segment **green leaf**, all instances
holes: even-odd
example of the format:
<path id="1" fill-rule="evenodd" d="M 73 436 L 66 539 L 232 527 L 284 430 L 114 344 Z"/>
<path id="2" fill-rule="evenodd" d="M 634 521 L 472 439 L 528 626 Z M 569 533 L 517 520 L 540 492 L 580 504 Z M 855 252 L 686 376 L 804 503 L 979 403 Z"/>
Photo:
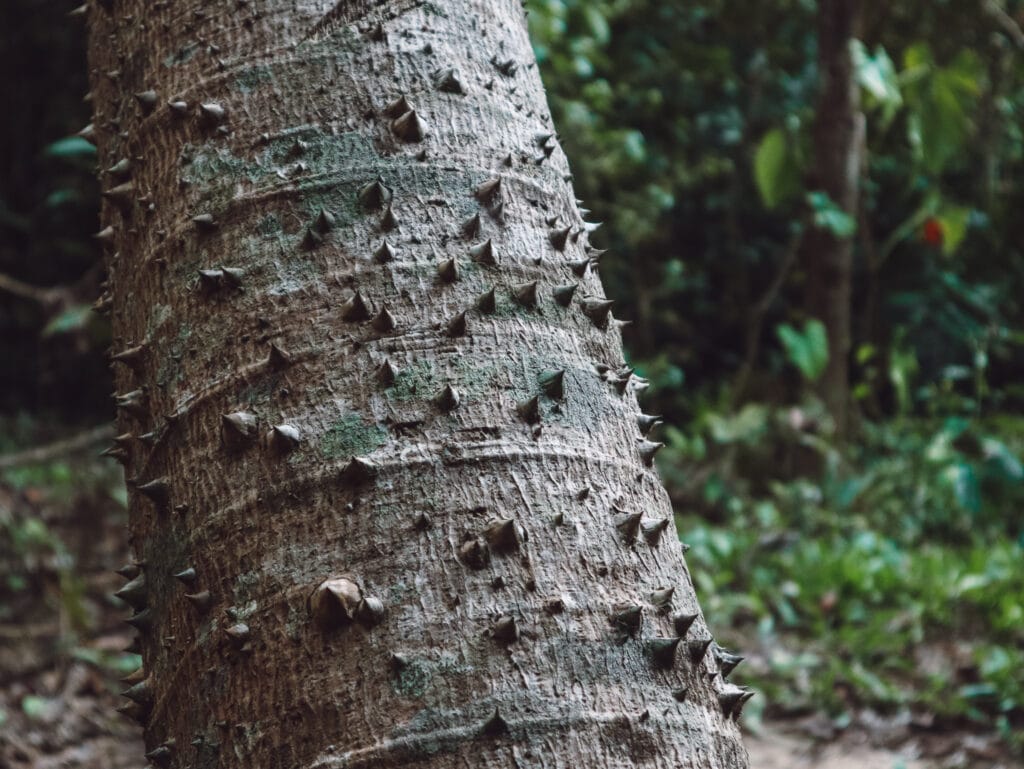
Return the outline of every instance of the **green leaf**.
<path id="1" fill-rule="evenodd" d="M 872 55 L 860 41 L 856 40 L 851 43 L 856 75 L 858 83 L 868 95 L 868 105 L 882 107 L 884 116 L 883 123 L 889 123 L 894 116 L 896 111 L 904 103 L 895 66 L 882 45 L 877 46 Z"/>
<path id="2" fill-rule="evenodd" d="M 47 337 L 79 330 L 83 328 L 92 320 L 93 316 L 89 305 L 82 304 L 68 307 L 49 321 L 42 331 L 42 336 Z"/>
<path id="3" fill-rule="evenodd" d="M 755 153 L 754 162 L 755 181 L 764 204 L 769 209 L 773 209 L 799 191 L 799 168 L 788 145 L 786 136 L 782 129 L 773 129 L 763 137 Z"/>
<path id="4" fill-rule="evenodd" d="M 72 136 L 58 140 L 45 148 L 44 153 L 48 157 L 69 158 L 91 157 L 96 154 L 96 147 L 84 139 L 76 136 Z"/>
<path id="5" fill-rule="evenodd" d="M 856 231 L 856 221 L 852 216 L 841 209 L 824 191 L 812 191 L 807 194 L 807 201 L 813 212 L 815 226 L 830 232 L 836 237 L 843 239 L 851 237 Z"/>
<path id="6" fill-rule="evenodd" d="M 818 319 L 809 319 L 801 331 L 786 323 L 779 324 L 776 328 L 776 333 L 784 349 L 788 361 L 798 369 L 807 381 L 816 381 L 825 370 L 829 357 L 827 334 L 824 326 Z"/>
<path id="7" fill-rule="evenodd" d="M 961 206 L 946 206 L 941 208 L 935 217 L 941 225 L 942 231 L 942 250 L 945 256 L 949 256 L 954 253 L 965 237 L 972 209 Z"/>

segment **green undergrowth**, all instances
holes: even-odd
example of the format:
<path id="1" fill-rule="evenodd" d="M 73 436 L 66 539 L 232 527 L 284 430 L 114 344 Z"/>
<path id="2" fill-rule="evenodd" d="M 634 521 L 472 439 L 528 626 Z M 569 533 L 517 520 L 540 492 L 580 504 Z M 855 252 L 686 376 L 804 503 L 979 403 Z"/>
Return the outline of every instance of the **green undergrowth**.
<path id="1" fill-rule="evenodd" d="M 691 547 L 687 559 L 704 609 L 723 644 L 747 652 L 751 660 L 734 677 L 761 690 L 767 711 L 778 715 L 825 711 L 840 728 L 865 707 L 884 713 L 907 712 L 940 725 L 967 724 L 1000 732 L 1011 749 L 1024 752 L 1024 518 L 1024 476 L 1019 459 L 1024 433 L 1018 420 L 983 421 L 964 418 L 906 420 L 863 429 L 853 444 L 840 453 L 819 436 L 791 434 L 792 412 L 758 407 L 729 418 L 730 425 L 706 419 L 686 437 L 681 431 L 668 436 L 677 472 L 685 456 L 701 481 L 676 494 L 681 537 Z M 800 465 L 815 469 L 765 481 L 766 466 L 777 476 Z"/>

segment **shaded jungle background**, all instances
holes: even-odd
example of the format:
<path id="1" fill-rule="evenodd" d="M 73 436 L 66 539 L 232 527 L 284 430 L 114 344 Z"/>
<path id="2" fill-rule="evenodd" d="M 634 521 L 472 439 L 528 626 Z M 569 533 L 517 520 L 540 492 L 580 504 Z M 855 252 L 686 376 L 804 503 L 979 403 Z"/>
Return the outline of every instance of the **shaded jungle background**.
<path id="1" fill-rule="evenodd" d="M 529 0 L 531 31 L 564 147 L 573 164 L 577 191 L 602 225 L 593 240 L 609 250 L 599 265 L 608 293 L 620 303 L 630 360 L 650 383 L 644 410 L 664 415 L 659 463 L 675 505 L 698 595 L 722 642 L 747 654 L 742 681 L 761 690 L 744 715 L 750 730 L 782 719 L 818 742 L 858 732 L 953 766 L 1006 764 L 1024 752 L 1024 272 L 1024 3 L 1020 0 L 864 0 L 852 23 L 856 40 L 827 50 L 822 17 L 858 6 L 847 0 Z M 115 721 L 116 677 L 134 669 L 112 571 L 126 559 L 121 468 L 98 458 L 113 415 L 106 320 L 90 308 L 101 292 L 94 149 L 76 134 L 89 120 L 83 26 L 58 0 L 6 0 L 0 7 L 0 88 L 6 116 L 0 123 L 0 758 L 13 766 L 122 766 L 119 745 L 134 738 L 131 726 Z M 831 103 L 821 95 L 821 69 L 849 60 L 845 123 L 863 128 L 844 159 L 853 179 L 829 179 L 818 145 Z M 853 205 L 828 193 L 836 188 L 852 192 Z M 833 344 L 845 323 L 849 351 Z"/>

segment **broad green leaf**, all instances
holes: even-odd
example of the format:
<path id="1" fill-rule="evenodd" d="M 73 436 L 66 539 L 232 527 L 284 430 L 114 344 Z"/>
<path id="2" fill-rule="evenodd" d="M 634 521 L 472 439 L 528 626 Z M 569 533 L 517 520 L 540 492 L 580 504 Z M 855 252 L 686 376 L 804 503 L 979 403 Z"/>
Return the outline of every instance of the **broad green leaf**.
<path id="1" fill-rule="evenodd" d="M 96 154 L 96 147 L 84 139 L 77 136 L 73 136 L 58 140 L 45 148 L 44 154 L 50 157 L 69 158 L 90 157 Z"/>
<path id="2" fill-rule="evenodd" d="M 947 206 L 940 209 L 936 217 L 942 228 L 942 249 L 944 254 L 948 256 L 954 253 L 966 235 L 968 224 L 971 214 L 971 208 L 960 206 Z"/>
<path id="3" fill-rule="evenodd" d="M 815 225 L 830 232 L 837 238 L 850 238 L 856 231 L 856 221 L 852 216 L 844 211 L 825 193 L 821 191 L 812 191 L 807 194 L 807 201 L 813 212 Z"/>
<path id="4" fill-rule="evenodd" d="M 827 334 L 824 326 L 818 319 L 809 319 L 801 331 L 786 323 L 779 324 L 776 328 L 776 332 L 787 356 L 787 360 L 799 370 L 806 380 L 812 382 L 817 380 L 825 370 L 829 357 Z"/>
<path id="5" fill-rule="evenodd" d="M 799 191 L 799 171 L 793 155 L 789 148 L 785 133 L 780 129 L 773 129 L 763 137 L 755 153 L 754 162 L 755 181 L 764 204 L 769 209 L 773 209 Z"/>
<path id="6" fill-rule="evenodd" d="M 857 80 L 859 84 L 869 96 L 869 107 L 872 103 L 883 109 L 883 123 L 890 123 L 896 111 L 903 103 L 898 77 L 893 63 L 882 45 L 877 46 L 873 54 L 869 53 L 864 44 L 856 40 L 851 44 Z"/>

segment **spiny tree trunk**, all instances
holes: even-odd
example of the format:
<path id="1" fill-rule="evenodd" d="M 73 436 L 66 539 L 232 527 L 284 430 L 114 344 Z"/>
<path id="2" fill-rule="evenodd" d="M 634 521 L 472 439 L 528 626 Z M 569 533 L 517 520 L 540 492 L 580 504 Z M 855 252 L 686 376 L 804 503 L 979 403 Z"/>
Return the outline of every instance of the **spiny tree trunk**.
<path id="1" fill-rule="evenodd" d="M 820 84 L 813 135 L 814 155 L 813 183 L 856 222 L 864 130 L 851 47 L 860 19 L 860 0 L 820 0 L 817 14 L 819 76 Z M 849 361 L 851 346 L 851 301 L 853 262 L 853 240 L 820 227 L 812 227 L 805 241 L 803 253 L 807 276 L 806 305 L 809 315 L 821 321 L 826 329 L 829 348 L 828 364 L 818 384 L 818 391 L 835 422 L 837 436 L 842 440 L 848 429 L 850 408 Z"/>
<path id="2" fill-rule="evenodd" d="M 735 718 L 748 692 L 722 679 L 736 661 L 718 650 L 698 609 L 665 493 L 651 465 L 655 450 L 634 394 L 643 385 L 625 369 L 617 322 L 609 314 L 562 153 L 558 149 L 518 3 L 508 0 L 345 2 L 110 0 L 89 5 L 91 71 L 106 202 L 101 240 L 108 245 L 121 429 L 113 451 L 130 474 L 131 541 L 139 562 L 122 596 L 135 607 L 144 667 L 132 681 L 127 711 L 144 722 L 152 762 L 173 767 L 643 766 L 731 768 L 747 766 Z"/>

